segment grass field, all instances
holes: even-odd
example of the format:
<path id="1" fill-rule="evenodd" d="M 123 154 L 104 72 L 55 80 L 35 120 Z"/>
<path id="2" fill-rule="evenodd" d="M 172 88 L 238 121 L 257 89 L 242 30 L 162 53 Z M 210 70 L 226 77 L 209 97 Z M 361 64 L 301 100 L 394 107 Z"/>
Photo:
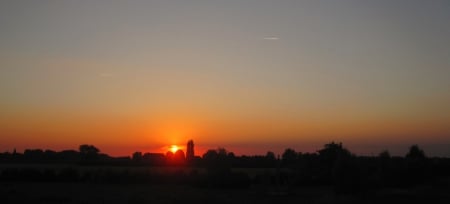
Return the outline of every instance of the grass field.
<path id="1" fill-rule="evenodd" d="M 168 174 L 172 174 L 178 172 L 190 173 L 191 172 L 196 172 L 201 174 L 206 172 L 206 168 L 196 167 L 187 167 L 165 166 L 160 167 L 156 166 L 84 166 L 65 164 L 67 165 L 61 164 L 0 164 L 0 172 L 5 169 L 37 169 L 41 171 L 51 169 L 57 171 L 64 169 L 71 168 L 76 169 L 80 173 L 91 171 L 102 171 L 119 172 L 140 173 Z M 289 168 L 283 168 L 279 169 L 273 168 L 232 168 L 232 172 L 239 172 L 246 173 L 251 179 L 258 175 L 270 174 L 273 175 L 279 172 L 290 172 Z"/>
<path id="2" fill-rule="evenodd" d="M 160 204 L 181 203 L 185 204 L 190 203 L 213 203 L 217 204 L 228 203 L 236 204 L 245 203 L 258 203 L 260 204 L 279 203 L 381 203 L 385 204 L 392 203 L 445 203 L 449 201 L 448 192 L 437 192 L 432 189 L 419 189 L 401 190 L 390 189 L 368 196 L 341 196 L 334 194 L 331 187 L 321 186 L 296 189 L 285 195 L 273 194 L 267 188 L 255 186 L 248 189 L 230 190 L 206 189 L 180 185 L 159 185 L 137 184 L 128 185 L 108 184 L 64 183 L 0 183 L 0 191 L 1 203 L 54 203 L 80 204 L 101 203 L 115 204 L 130 203 L 145 203 Z"/>
<path id="3" fill-rule="evenodd" d="M 228 189 L 212 189 L 205 186 L 186 185 L 182 183 L 153 183 L 149 182 L 115 183 L 107 183 L 86 181 L 70 182 L 31 182 L 26 180 L 18 181 L 0 181 L 0 203 L 56 203 L 61 204 L 116 203 L 199 203 L 213 203 L 217 204 L 226 203 L 238 204 L 243 203 L 257 203 L 261 204 L 270 203 L 379 203 L 387 204 L 392 203 L 447 203 L 450 199 L 450 191 L 449 187 L 436 188 L 432 186 L 416 186 L 412 188 L 400 189 L 382 189 L 371 191 L 358 195 L 337 195 L 332 186 L 305 186 L 273 185 L 261 183 L 252 184 L 248 188 Z M 52 165 L 16 164 L 0 164 L 0 171 L 13 168 L 20 169 L 36 169 L 40 171 L 51 169 L 58 171 L 69 168 L 73 168 L 81 174 L 85 172 L 112 172 L 147 173 L 169 176 L 181 171 L 187 174 L 194 171 L 200 174 L 206 173 L 206 169 L 186 167 L 130 167 L 96 166 Z M 242 172 L 248 174 L 250 178 L 260 175 L 275 175 L 278 170 L 270 168 L 235 168 L 232 172 Z M 282 172 L 287 172 L 287 169 L 281 169 Z"/>
<path id="4" fill-rule="evenodd" d="M 275 203 L 279 202 L 284 203 L 327 203 L 334 199 L 331 189 L 323 188 L 310 189 L 308 192 L 304 191 L 300 194 L 281 196 L 272 195 L 259 188 L 255 188 L 234 190 L 224 190 L 197 188 L 180 185 L 152 185 L 140 184 L 124 185 L 72 183 L 2 183 L 0 189 L 1 203 L 112 203 L 199 203 Z"/>

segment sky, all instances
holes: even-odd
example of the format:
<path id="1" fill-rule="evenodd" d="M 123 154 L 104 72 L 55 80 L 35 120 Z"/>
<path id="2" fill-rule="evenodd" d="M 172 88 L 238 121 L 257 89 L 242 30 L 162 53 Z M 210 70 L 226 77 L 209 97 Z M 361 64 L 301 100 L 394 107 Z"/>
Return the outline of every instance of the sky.
<path id="1" fill-rule="evenodd" d="M 190 139 L 194 140 L 198 156 L 210 148 L 223 147 L 238 154 L 264 154 L 269 150 L 281 154 L 284 149 L 289 147 L 301 152 L 314 152 L 330 141 L 342 142 L 351 152 L 362 155 L 376 155 L 387 148 L 393 155 L 405 155 L 409 146 L 417 143 L 429 156 L 450 156 L 450 1 L 426 1 L 418 0 L 338 1 L 250 0 L 196 1 L 184 0 L 114 1 L 16 0 L 0 2 L 0 152 L 33 148 L 61 150 L 75 149 L 81 144 L 93 144 L 103 152 L 114 156 L 129 155 L 133 152 L 167 152 L 170 145 L 183 145 Z"/>

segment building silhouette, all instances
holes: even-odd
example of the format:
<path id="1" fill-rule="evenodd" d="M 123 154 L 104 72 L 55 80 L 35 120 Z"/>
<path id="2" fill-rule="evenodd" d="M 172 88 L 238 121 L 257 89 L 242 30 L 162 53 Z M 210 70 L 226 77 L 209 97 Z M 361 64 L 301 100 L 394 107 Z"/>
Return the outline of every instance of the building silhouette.
<path id="1" fill-rule="evenodd" d="M 193 140 L 189 140 L 187 144 L 187 148 L 186 157 L 187 161 L 191 161 L 193 160 L 195 156 L 194 151 L 194 144 Z"/>

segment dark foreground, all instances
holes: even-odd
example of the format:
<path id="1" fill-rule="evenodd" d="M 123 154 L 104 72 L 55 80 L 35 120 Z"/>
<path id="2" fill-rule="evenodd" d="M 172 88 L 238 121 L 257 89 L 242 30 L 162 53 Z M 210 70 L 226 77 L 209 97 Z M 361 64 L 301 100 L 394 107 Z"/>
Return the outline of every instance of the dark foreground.
<path id="1" fill-rule="evenodd" d="M 354 203 L 446 203 L 450 200 L 449 189 L 437 189 L 430 187 L 424 186 L 407 189 L 385 189 L 377 191 L 369 192 L 359 195 L 341 195 L 335 194 L 332 187 L 324 186 L 318 186 L 281 190 L 272 187 L 264 186 L 252 186 L 246 189 L 216 189 L 200 188 L 183 185 L 160 185 L 138 184 L 98 184 L 76 183 L 30 183 L 24 182 L 8 183 L 2 182 L 0 185 L 0 191 L 1 203 L 75 203 L 183 203 L 231 203 L 235 204 L 242 203 Z"/>
<path id="2" fill-rule="evenodd" d="M 271 203 L 381 203 L 385 204 L 414 203 L 450 203 L 450 158 L 428 158 L 418 146 L 412 146 L 405 157 L 391 157 L 386 150 L 376 157 L 358 156 L 352 154 L 340 144 L 332 142 L 316 153 L 299 153 L 287 148 L 281 158 L 276 158 L 274 154 L 269 152 L 266 156 L 237 156 L 222 149 L 210 150 L 201 157 L 184 158 L 183 153 L 173 155 L 147 154 L 135 153 L 132 158 L 113 158 L 99 153 L 95 147 L 81 144 L 79 152 L 73 150 L 58 152 L 35 150 L 27 150 L 22 154 L 17 152 L 0 154 L 0 204 L 15 203 L 56 203 L 60 204 L 91 203 L 212 203 L 216 204 L 227 203 L 237 204 L 242 203 L 256 203 L 260 204 Z M 94 150 L 86 152 L 86 148 Z"/>

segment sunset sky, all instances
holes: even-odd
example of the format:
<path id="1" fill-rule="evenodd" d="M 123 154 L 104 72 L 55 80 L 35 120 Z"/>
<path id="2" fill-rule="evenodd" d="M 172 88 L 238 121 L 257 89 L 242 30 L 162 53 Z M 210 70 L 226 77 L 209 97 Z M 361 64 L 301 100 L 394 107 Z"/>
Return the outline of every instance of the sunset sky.
<path id="1" fill-rule="evenodd" d="M 223 147 L 238 154 L 265 154 L 269 149 L 279 154 L 287 147 L 303 152 L 314 152 L 324 144 L 333 141 L 341 142 L 355 154 L 375 155 L 387 148 L 393 155 L 404 155 L 411 144 L 419 144 L 429 156 L 450 156 L 450 1 L 403 0 L 351 1 L 236 0 L 210 1 L 167 0 L 153 1 L 64 1 L 6 0 L 0 3 L 0 152 L 33 148 L 61 150 L 75 149 L 81 144 L 93 144 L 103 152 L 114 156 L 129 155 L 135 151 L 150 152 L 167 152 L 171 145 L 185 145 L 188 139 L 194 139 L 198 156 L 209 148 Z"/>

